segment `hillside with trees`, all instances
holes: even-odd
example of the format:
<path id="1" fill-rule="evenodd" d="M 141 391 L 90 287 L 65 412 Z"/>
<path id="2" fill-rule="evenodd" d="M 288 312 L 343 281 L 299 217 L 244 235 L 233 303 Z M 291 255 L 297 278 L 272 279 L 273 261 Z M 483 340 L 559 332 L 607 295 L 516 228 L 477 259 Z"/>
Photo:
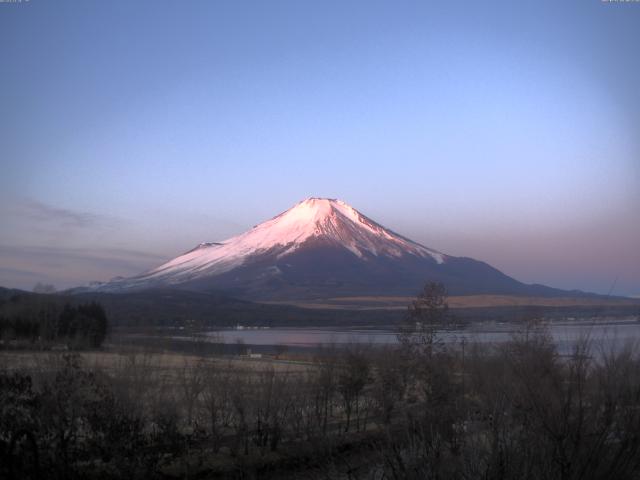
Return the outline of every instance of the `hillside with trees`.
<path id="1" fill-rule="evenodd" d="M 57 345 L 63 345 L 71 349 L 97 348 L 101 346 L 107 335 L 109 328 L 109 323 L 104 309 L 98 302 L 92 302 L 73 304 L 66 302 L 64 298 L 55 296 L 24 293 L 12 295 L 0 300 L 0 346 L 9 347 L 50 348 Z"/>

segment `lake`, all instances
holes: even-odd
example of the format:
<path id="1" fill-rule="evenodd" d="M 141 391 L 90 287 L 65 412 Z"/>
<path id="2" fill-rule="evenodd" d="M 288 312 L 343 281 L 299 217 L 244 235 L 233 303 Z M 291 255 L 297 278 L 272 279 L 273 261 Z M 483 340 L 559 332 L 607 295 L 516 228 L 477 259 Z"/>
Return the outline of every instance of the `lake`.
<path id="1" fill-rule="evenodd" d="M 220 336 L 222 341 L 227 344 L 242 342 L 248 345 L 284 345 L 294 347 L 314 347 L 324 344 L 370 343 L 376 345 L 393 344 L 398 342 L 395 332 L 390 329 L 300 327 L 302 328 L 240 329 L 225 329 L 208 332 L 207 335 L 214 337 Z M 618 349 L 630 342 L 640 342 L 640 321 L 634 317 L 629 318 L 591 321 L 575 321 L 549 322 L 547 326 L 560 351 L 569 351 L 578 339 L 589 337 L 596 346 L 613 347 Z M 501 343 L 510 340 L 516 332 L 523 330 L 517 325 L 511 324 L 481 323 L 462 329 L 440 332 L 439 337 L 446 343 L 464 342 Z"/>

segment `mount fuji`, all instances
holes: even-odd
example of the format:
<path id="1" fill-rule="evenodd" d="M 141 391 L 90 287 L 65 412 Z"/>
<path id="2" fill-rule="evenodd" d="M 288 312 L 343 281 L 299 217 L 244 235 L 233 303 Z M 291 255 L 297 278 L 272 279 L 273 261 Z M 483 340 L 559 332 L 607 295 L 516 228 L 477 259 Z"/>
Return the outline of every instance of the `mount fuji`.
<path id="1" fill-rule="evenodd" d="M 202 243 L 183 254 L 149 271 L 134 277 L 117 279 L 91 287 L 93 291 L 119 293 L 161 288 L 172 288 L 197 291 L 222 291 L 245 299 L 266 300 L 306 299 L 362 295 L 414 295 L 426 281 L 441 281 L 450 293 L 456 295 L 489 294 L 560 296 L 568 292 L 539 285 L 529 285 L 519 282 L 487 264 L 470 258 L 450 256 L 415 242 L 380 225 L 341 200 L 322 198 L 308 198 L 273 218 L 256 226 L 244 233 L 221 242 Z"/>

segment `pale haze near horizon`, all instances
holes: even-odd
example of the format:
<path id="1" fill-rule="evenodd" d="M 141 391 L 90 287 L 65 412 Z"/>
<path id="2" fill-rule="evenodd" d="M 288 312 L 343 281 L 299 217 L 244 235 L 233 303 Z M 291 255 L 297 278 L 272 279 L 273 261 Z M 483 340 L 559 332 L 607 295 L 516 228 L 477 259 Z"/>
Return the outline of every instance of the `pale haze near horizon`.
<path id="1" fill-rule="evenodd" d="M 206 241 L 223 240 L 273 216 L 309 196 L 340 198 L 386 227 L 444 253 L 481 259 L 523 282 L 622 295 L 640 295 L 640 55 L 640 4 L 592 1 L 548 2 L 348 2 L 52 2 L 36 1 L 0 5 L 0 156 L 3 165 L 0 180 L 0 285 L 30 289 L 38 281 L 61 288 L 139 273 Z"/>

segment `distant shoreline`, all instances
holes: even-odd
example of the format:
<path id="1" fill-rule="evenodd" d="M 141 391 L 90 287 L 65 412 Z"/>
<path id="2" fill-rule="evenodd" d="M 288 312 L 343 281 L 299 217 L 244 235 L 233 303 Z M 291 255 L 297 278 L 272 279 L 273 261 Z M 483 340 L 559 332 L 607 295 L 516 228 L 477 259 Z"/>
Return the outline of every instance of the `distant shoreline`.
<path id="1" fill-rule="evenodd" d="M 629 306 L 637 305 L 640 309 L 640 299 L 616 297 L 612 298 L 583 296 L 585 297 L 540 297 L 509 295 L 470 295 L 466 296 L 449 296 L 448 303 L 451 308 L 528 307 L 561 307 L 582 306 L 586 307 Z M 271 305 L 289 305 L 312 309 L 386 309 L 390 310 L 403 309 L 415 298 L 408 296 L 351 296 L 349 297 L 336 297 L 314 300 L 288 300 L 259 302 Z"/>

